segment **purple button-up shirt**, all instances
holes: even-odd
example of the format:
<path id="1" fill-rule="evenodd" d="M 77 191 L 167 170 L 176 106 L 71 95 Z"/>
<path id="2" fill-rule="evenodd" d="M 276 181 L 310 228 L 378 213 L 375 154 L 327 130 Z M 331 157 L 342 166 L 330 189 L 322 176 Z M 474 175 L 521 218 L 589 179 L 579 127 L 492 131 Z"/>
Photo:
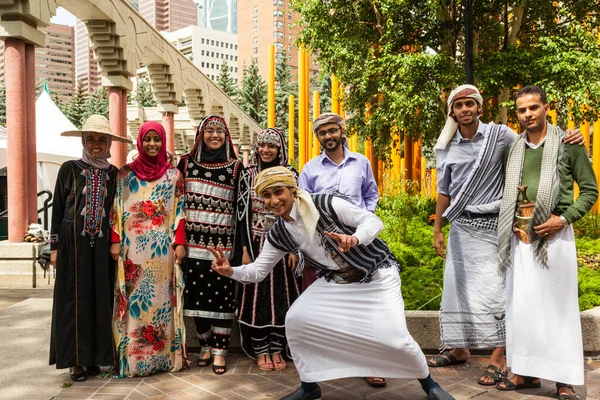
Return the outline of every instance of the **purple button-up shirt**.
<path id="1" fill-rule="evenodd" d="M 334 163 L 324 152 L 318 157 L 314 158 L 304 165 L 298 180 L 298 187 L 310 193 L 325 193 L 336 191 L 346 196 L 348 201 L 361 208 L 374 212 L 376 208 L 379 197 L 377 185 L 373 175 L 369 160 L 361 154 L 352 152 L 344 147 L 344 158 L 339 165 Z"/>

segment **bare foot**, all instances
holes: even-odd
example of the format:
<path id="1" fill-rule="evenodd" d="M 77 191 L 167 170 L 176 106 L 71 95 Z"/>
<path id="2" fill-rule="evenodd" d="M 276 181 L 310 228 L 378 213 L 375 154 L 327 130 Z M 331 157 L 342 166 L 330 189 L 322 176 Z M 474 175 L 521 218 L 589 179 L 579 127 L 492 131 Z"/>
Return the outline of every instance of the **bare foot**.
<path id="1" fill-rule="evenodd" d="M 274 369 L 279 371 L 284 370 L 287 368 L 287 364 L 283 359 L 281 355 L 282 354 L 277 353 L 272 355 L 272 359 L 274 364 Z"/>

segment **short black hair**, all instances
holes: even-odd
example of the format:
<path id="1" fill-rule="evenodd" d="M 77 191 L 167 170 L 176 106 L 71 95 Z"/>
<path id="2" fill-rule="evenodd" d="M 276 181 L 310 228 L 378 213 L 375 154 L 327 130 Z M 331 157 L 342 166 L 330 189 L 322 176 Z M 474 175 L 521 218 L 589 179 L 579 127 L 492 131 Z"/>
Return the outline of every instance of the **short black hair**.
<path id="1" fill-rule="evenodd" d="M 516 104 L 516 100 L 524 95 L 529 94 L 535 94 L 539 95 L 540 99 L 545 106 L 547 104 L 547 100 L 546 93 L 538 86 L 534 85 L 530 85 L 522 88 L 515 94 L 514 99 L 514 100 Z"/>

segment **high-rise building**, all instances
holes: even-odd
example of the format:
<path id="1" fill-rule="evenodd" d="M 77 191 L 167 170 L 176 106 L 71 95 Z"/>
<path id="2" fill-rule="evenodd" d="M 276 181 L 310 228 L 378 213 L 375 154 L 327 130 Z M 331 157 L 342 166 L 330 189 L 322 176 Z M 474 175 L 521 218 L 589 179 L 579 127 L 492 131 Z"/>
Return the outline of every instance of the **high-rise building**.
<path id="1" fill-rule="evenodd" d="M 162 32 L 163 36 L 180 51 L 185 55 L 210 79 L 216 81 L 220 73 L 221 66 L 225 61 L 229 69 L 230 77 L 237 86 L 238 68 L 238 37 L 236 34 L 202 28 L 197 26 L 190 26 L 174 32 Z"/>
<path id="2" fill-rule="evenodd" d="M 293 25 L 300 17 L 292 10 L 290 0 L 238 0 L 238 20 L 239 70 L 238 78 L 241 80 L 244 65 L 250 65 L 252 58 L 256 58 L 261 76 L 266 80 L 268 76 L 268 68 L 269 48 L 271 44 L 275 44 L 276 62 L 282 58 L 285 49 L 288 64 L 292 69 L 292 74 L 297 76 L 298 60 L 298 49 L 293 43 L 301 28 Z M 312 56 L 309 61 L 309 70 L 311 76 L 318 74 L 319 68 Z"/>
<path id="3" fill-rule="evenodd" d="M 90 46 L 89 37 L 86 26 L 82 21 L 77 20 L 75 27 L 75 58 L 76 62 L 75 73 L 76 81 L 81 83 L 84 88 L 87 92 L 91 92 L 101 85 L 101 76 L 97 62 L 94 58 L 93 51 Z"/>
<path id="4" fill-rule="evenodd" d="M 36 86 L 45 81 L 49 88 L 52 94 L 56 94 L 61 101 L 68 101 L 74 91 L 74 46 L 73 39 L 74 33 L 72 27 L 58 24 L 51 24 L 45 27 L 39 29 L 45 34 L 45 47 L 36 47 L 35 54 L 35 62 Z M 4 83 L 4 41 L 0 41 L 0 82 Z"/>
<path id="5" fill-rule="evenodd" d="M 217 30 L 230 33 L 237 33 L 237 0 L 203 0 L 204 23 L 203 26 L 209 29 Z"/>
<path id="6" fill-rule="evenodd" d="M 139 12 L 146 20 L 158 30 L 172 32 L 188 26 L 197 24 L 197 4 L 192 0 L 139 0 Z"/>

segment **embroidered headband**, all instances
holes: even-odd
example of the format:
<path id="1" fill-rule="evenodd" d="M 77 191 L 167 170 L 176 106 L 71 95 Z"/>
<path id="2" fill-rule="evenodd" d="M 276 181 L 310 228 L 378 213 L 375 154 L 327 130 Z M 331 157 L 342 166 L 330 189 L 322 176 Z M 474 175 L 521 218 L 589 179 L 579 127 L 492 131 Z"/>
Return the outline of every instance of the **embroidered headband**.
<path id="1" fill-rule="evenodd" d="M 268 128 L 259 133 L 257 140 L 258 145 L 265 144 L 269 144 L 273 145 L 277 147 L 281 147 L 280 139 L 279 135 L 274 129 Z"/>
<path id="2" fill-rule="evenodd" d="M 341 127 L 339 128 L 345 129 L 346 124 L 344 119 L 340 115 L 333 113 L 323 113 L 316 118 L 313 123 L 313 133 L 317 133 L 320 127 L 326 124 L 335 123 Z"/>
<path id="3" fill-rule="evenodd" d="M 451 92 L 448 98 L 448 113 L 445 125 L 433 150 L 440 150 L 445 149 L 448 144 L 452 139 L 458 129 L 459 125 L 451 115 L 454 102 L 461 99 L 468 98 L 472 98 L 481 106 L 483 102 L 483 99 L 478 89 L 472 85 L 466 84 L 458 87 Z"/>

